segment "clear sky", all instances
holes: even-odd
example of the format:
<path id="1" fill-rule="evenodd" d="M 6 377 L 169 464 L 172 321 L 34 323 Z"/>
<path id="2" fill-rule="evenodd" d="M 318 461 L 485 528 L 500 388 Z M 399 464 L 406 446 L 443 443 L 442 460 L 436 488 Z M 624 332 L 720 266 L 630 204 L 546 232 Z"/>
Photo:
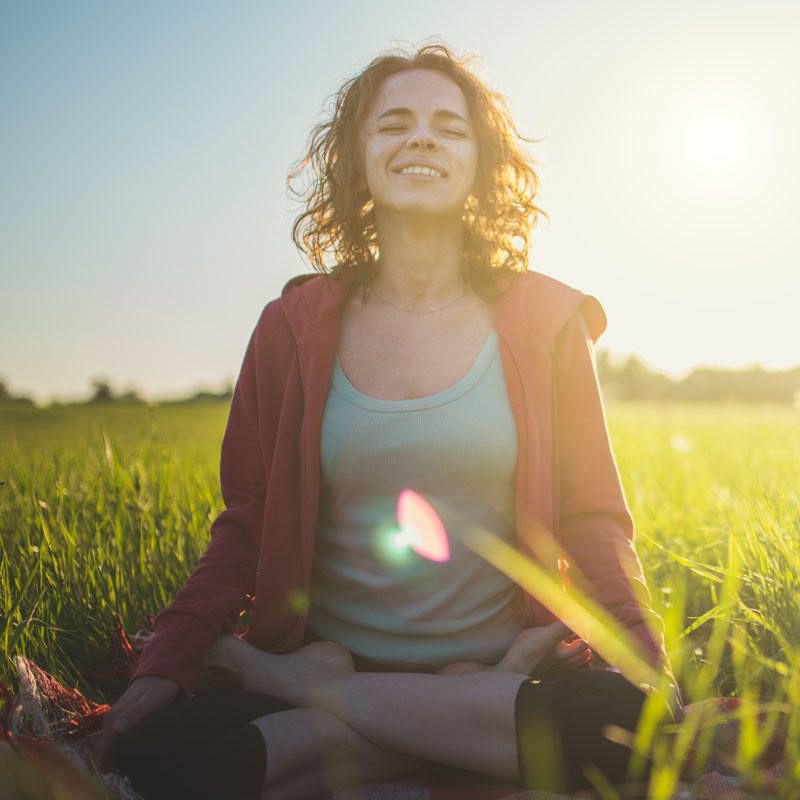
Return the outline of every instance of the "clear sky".
<path id="1" fill-rule="evenodd" d="M 293 274 L 307 270 L 289 241 L 294 208 L 284 189 L 286 169 L 301 153 L 309 126 L 342 81 L 390 44 L 438 35 L 459 51 L 481 55 L 480 73 L 506 94 L 521 131 L 542 141 L 532 149 L 541 166 L 541 204 L 552 218 L 534 234 L 532 267 L 598 296 L 608 312 L 609 328 L 599 344 L 617 354 L 637 353 L 652 365 L 676 375 L 698 364 L 788 366 L 800 364 L 800 3 L 785 0 L 674 0 L 667 2 L 604 0 L 460 0 L 254 2 L 250 0 L 140 0 L 126 3 L 103 0 L 0 0 L 0 375 L 12 389 L 43 400 L 86 396 L 89 378 L 104 376 L 119 390 L 134 386 L 149 398 L 179 394 L 234 378 L 259 310 Z"/>

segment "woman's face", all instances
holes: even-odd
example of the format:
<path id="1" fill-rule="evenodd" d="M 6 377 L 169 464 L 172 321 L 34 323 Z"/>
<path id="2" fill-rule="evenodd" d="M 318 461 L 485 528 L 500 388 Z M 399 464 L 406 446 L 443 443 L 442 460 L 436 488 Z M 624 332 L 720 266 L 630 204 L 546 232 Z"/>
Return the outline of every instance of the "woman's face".
<path id="1" fill-rule="evenodd" d="M 377 218 L 386 213 L 460 216 L 476 179 L 478 147 L 464 94 L 456 84 L 439 72 L 425 69 L 415 69 L 391 75 L 379 86 L 361 128 L 362 165 L 366 183 L 374 204 Z"/>

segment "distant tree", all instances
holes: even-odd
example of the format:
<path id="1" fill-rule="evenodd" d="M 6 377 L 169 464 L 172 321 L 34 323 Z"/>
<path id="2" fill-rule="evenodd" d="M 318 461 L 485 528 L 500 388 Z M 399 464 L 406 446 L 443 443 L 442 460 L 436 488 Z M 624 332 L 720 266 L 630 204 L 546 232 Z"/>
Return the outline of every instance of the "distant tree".
<path id="1" fill-rule="evenodd" d="M 598 375 L 605 397 L 615 399 L 700 402 L 715 402 L 726 401 L 756 403 L 776 403 L 798 405 L 800 396 L 800 367 L 782 371 L 768 371 L 758 364 L 742 369 L 726 369 L 714 367 L 697 367 L 681 380 L 675 380 L 649 367 L 639 357 L 631 356 L 622 362 L 616 360 L 605 351 L 597 351 L 596 358 Z"/>
<path id="2" fill-rule="evenodd" d="M 20 395 L 14 395 L 8 388 L 4 380 L 0 379 L 0 403 L 6 404 L 25 405 L 33 405 L 33 401 L 28 397 Z"/>
<path id="3" fill-rule="evenodd" d="M 91 380 L 91 385 L 94 393 L 88 402 L 91 403 L 106 403 L 113 402 L 115 398 L 113 391 L 109 383 L 106 379 L 99 378 Z"/>
<path id="4" fill-rule="evenodd" d="M 614 369 L 609 352 L 606 350 L 599 350 L 595 352 L 595 363 L 597 374 L 601 384 L 613 375 Z"/>
<path id="5" fill-rule="evenodd" d="M 147 402 L 144 399 L 140 397 L 137 391 L 133 388 L 119 395 L 115 399 L 114 401 L 131 404 L 143 404 Z"/>
<path id="6" fill-rule="evenodd" d="M 226 381 L 221 390 L 217 392 L 206 389 L 201 389 L 189 396 L 166 401 L 165 404 L 187 404 L 207 402 L 216 402 L 224 400 L 230 400 L 233 394 L 233 385 L 230 381 Z"/>
<path id="7" fill-rule="evenodd" d="M 620 397 L 623 399 L 632 399 L 643 398 L 647 393 L 647 387 L 649 372 L 643 361 L 635 356 L 630 356 L 625 362 L 619 372 L 617 378 L 620 388 Z"/>

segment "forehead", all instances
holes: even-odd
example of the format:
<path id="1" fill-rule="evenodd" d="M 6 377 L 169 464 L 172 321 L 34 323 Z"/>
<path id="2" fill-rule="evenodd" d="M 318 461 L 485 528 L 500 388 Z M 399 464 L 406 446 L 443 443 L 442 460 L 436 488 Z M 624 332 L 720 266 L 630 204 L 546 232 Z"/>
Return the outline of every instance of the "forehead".
<path id="1" fill-rule="evenodd" d="M 451 111 L 469 119 L 468 105 L 462 90 L 449 78 L 438 71 L 426 69 L 414 69 L 397 73 L 388 77 L 378 85 L 366 116 L 374 118 L 390 108 L 402 108 L 417 111 L 431 112 L 439 110 Z"/>

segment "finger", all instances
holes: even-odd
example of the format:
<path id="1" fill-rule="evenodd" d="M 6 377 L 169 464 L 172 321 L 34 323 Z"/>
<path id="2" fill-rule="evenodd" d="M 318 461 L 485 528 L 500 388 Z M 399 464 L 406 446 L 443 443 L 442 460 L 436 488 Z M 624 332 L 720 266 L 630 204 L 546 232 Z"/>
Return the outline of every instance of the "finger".
<path id="1" fill-rule="evenodd" d="M 567 660 L 569 664 L 577 666 L 581 666 L 585 664 L 590 660 L 591 656 L 589 650 L 585 651 L 578 651 L 573 654 L 571 654 Z"/>
<path id="2" fill-rule="evenodd" d="M 578 638 L 573 639 L 567 638 L 558 643 L 558 650 L 568 651 L 581 650 L 587 649 L 590 646 L 586 640 Z"/>
<path id="3" fill-rule="evenodd" d="M 100 732 L 96 740 L 93 745 L 93 760 L 98 769 L 104 766 L 108 752 L 115 736 L 113 729 L 113 720 L 108 717 L 112 712 L 108 712 Z"/>
<path id="4" fill-rule="evenodd" d="M 576 650 L 568 653 L 561 654 L 557 662 L 562 666 L 573 667 L 581 666 L 587 662 L 589 656 L 587 651 Z"/>
<path id="5" fill-rule="evenodd" d="M 106 714 L 100 734 L 94 747 L 94 759 L 99 767 L 103 765 L 118 734 L 123 733 L 135 725 L 146 713 L 137 702 L 132 705 L 120 711 L 113 709 Z"/>
<path id="6" fill-rule="evenodd" d="M 564 657 L 585 657 L 587 653 L 591 652 L 590 644 L 583 639 L 575 639 L 573 640 L 565 640 L 559 643 L 557 648 L 557 652 Z"/>
<path id="7" fill-rule="evenodd" d="M 554 654 L 555 659 L 561 663 L 569 663 L 583 661 L 589 646 L 582 641 L 572 642 L 563 641 L 558 643 L 555 649 Z"/>
<path id="8" fill-rule="evenodd" d="M 122 733 L 131 728 L 156 708 L 159 705 L 152 702 L 143 702 L 140 700 L 120 711 L 113 721 L 113 729 L 114 733 Z"/>
<path id="9" fill-rule="evenodd" d="M 569 628 L 561 621 L 557 621 L 548 625 L 545 629 L 549 640 L 555 645 L 567 636 L 570 632 Z"/>
<path id="10" fill-rule="evenodd" d="M 584 658 L 589 649 L 585 643 L 572 643 L 568 644 L 559 644 L 557 654 L 564 658 Z"/>

